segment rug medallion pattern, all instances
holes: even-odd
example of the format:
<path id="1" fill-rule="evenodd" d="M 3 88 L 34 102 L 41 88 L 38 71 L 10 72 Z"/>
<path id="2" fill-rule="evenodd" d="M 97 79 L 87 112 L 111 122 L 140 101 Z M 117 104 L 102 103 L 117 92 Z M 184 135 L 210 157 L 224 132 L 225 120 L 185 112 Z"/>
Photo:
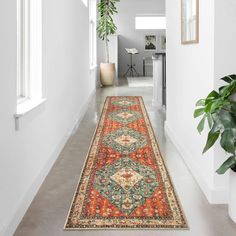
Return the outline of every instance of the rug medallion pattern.
<path id="1" fill-rule="evenodd" d="M 187 228 L 187 224 L 175 193 L 156 141 L 142 98 L 138 97 L 108 97 L 105 102 L 104 106 L 87 158 L 71 207 L 65 227 L 65 229 L 71 230 L 88 229 L 142 228 L 183 229 Z"/>

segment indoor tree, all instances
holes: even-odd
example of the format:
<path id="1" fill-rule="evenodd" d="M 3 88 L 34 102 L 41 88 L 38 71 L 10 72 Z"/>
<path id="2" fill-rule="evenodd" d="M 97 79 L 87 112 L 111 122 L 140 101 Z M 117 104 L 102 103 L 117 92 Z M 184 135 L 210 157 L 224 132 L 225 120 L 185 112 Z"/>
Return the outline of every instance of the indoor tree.
<path id="1" fill-rule="evenodd" d="M 108 63 L 110 62 L 109 57 L 109 44 L 108 46 L 109 40 L 108 36 L 115 34 L 117 29 L 117 28 L 114 22 L 113 17 L 114 14 L 117 13 L 116 3 L 120 1 L 118 0 L 101 0 L 98 4 L 98 14 L 99 12 L 98 24 L 97 29 L 98 37 L 104 41 L 105 42 L 106 52 L 106 63 Z"/>

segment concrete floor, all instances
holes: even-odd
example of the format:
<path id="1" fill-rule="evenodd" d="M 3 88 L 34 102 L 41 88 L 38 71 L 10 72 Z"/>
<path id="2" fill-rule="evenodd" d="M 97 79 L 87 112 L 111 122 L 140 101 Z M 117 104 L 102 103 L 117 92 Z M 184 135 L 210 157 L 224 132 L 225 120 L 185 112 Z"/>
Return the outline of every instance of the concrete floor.
<path id="1" fill-rule="evenodd" d="M 176 235 L 191 236 L 236 236 L 236 225 L 229 218 L 227 212 L 227 207 L 223 205 L 210 205 L 207 201 L 194 179 L 182 160 L 179 154 L 171 142 L 165 137 L 164 130 L 164 121 L 165 117 L 164 113 L 152 107 L 151 103 L 152 97 L 152 88 L 129 88 L 123 83 L 118 87 L 111 87 L 98 90 L 97 94 L 92 101 L 86 114 L 76 134 L 72 136 L 66 145 L 50 173 L 43 184 L 15 233 L 14 236 L 73 236 L 77 235 L 86 236 L 116 236 L 120 235 L 125 236 L 171 236 Z M 62 231 L 78 181 L 83 164 L 103 105 L 103 102 L 106 96 L 118 96 L 120 95 L 139 95 L 143 96 L 152 124 L 168 169 L 188 221 L 190 230 L 110 230 L 76 231 Z"/>

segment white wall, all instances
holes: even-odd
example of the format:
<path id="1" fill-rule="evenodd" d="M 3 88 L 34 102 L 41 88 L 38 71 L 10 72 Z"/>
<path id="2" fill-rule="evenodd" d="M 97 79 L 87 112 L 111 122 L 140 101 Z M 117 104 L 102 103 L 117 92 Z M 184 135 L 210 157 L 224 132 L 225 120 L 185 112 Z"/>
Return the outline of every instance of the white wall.
<path id="1" fill-rule="evenodd" d="M 38 108 L 20 119 L 20 131 L 15 131 L 13 114 L 16 112 L 16 0 L 4 0 L 0 2 L 0 36 L 1 40 L 0 49 L 0 108 L 1 106 L 0 126 L 0 235 L 12 235 L 16 227 L 58 155 L 73 127 L 80 118 L 86 108 L 86 105 L 95 88 L 95 80 L 93 73 L 89 74 L 89 54 L 88 50 L 89 34 L 88 10 L 80 0 L 43 0 L 43 74 L 44 94 L 48 99 L 45 105 Z"/>
<path id="2" fill-rule="evenodd" d="M 196 101 L 201 98 L 205 97 L 214 87 L 214 1 L 208 1 L 200 0 L 200 44 L 181 45 L 180 8 L 180 0 L 166 0 L 167 29 L 167 115 L 167 120 L 166 127 L 170 137 L 174 140 L 187 164 L 209 200 L 213 202 L 211 194 L 214 190 L 214 180 L 213 151 L 208 152 L 203 157 L 201 153 L 206 140 L 206 134 L 200 136 L 196 130 L 197 125 L 197 121 L 193 119 L 193 113 Z"/>
<path id="3" fill-rule="evenodd" d="M 236 21 L 236 2 L 233 0 L 221 1 L 223 0 L 215 0 L 215 69 L 214 73 L 215 77 L 214 82 L 216 89 L 220 87 L 224 82 L 218 80 L 226 75 L 232 74 L 236 74 L 236 62 L 235 58 L 236 50 L 236 29 L 233 25 Z M 215 150 L 215 154 L 214 165 L 216 170 L 224 160 L 225 162 L 225 158 L 228 157 L 223 150 L 222 151 L 219 144 Z M 219 176 L 215 173 L 214 184 L 219 188 L 224 188 L 227 180 L 228 176 Z"/>
<path id="4" fill-rule="evenodd" d="M 236 21 L 236 16 L 235 12 L 236 8 L 236 2 L 233 0 L 222 1 L 220 0 L 215 0 L 215 79 L 216 87 L 219 87 L 219 79 L 227 74 L 232 74 L 236 73 L 235 52 L 236 54 L 236 29 L 233 25 Z"/>
<path id="5" fill-rule="evenodd" d="M 236 4 L 234 0 L 224 1 L 219 0 L 211 1 L 200 0 L 200 22 L 199 26 L 200 30 L 200 40 L 199 44 L 181 45 L 180 18 L 180 11 L 175 11 L 180 8 L 180 0 L 166 0 L 167 28 L 167 116 L 166 129 L 170 138 L 174 141 L 188 166 L 208 199 L 210 203 L 227 203 L 228 181 L 228 175 L 220 176 L 214 172 L 225 159 L 226 155 L 220 148 L 219 144 L 209 152 L 202 156 L 201 152 L 206 140 L 206 133 L 199 136 L 196 130 L 197 121 L 193 119 L 193 111 L 197 100 L 205 97 L 212 90 L 218 88 L 220 84 L 219 80 L 222 76 L 236 72 L 235 56 L 236 48 L 235 42 L 236 38 L 236 29 L 232 25 L 236 18 L 235 14 Z"/>
<path id="6" fill-rule="evenodd" d="M 135 16 L 139 14 L 156 14 L 165 15 L 165 0 L 122 0 L 117 4 L 118 14 L 114 18 L 118 28 L 117 32 L 119 36 L 119 68 L 118 72 L 120 77 L 125 73 L 127 69 L 127 65 L 130 61 L 129 55 L 126 53 L 125 48 L 137 48 L 141 54 L 133 56 L 134 61 L 137 70 L 141 75 L 143 74 L 142 65 L 142 58 L 151 56 L 153 52 L 144 52 L 144 36 L 147 34 L 151 34 L 158 35 L 158 41 L 160 38 L 160 36 L 165 34 L 165 30 L 135 30 Z M 160 49 L 160 40 L 159 42 L 158 49 Z"/>

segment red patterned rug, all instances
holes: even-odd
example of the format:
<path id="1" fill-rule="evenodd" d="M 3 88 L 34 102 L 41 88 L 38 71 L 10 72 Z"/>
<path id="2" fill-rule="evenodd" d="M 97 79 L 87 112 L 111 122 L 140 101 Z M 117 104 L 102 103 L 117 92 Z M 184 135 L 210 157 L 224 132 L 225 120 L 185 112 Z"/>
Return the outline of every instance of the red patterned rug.
<path id="1" fill-rule="evenodd" d="M 71 207 L 65 227 L 66 230 L 92 229 L 99 229 L 136 228 L 183 229 L 188 227 L 174 190 L 156 141 L 143 101 L 141 97 L 108 97 L 105 102 L 104 106 L 87 158 Z"/>

